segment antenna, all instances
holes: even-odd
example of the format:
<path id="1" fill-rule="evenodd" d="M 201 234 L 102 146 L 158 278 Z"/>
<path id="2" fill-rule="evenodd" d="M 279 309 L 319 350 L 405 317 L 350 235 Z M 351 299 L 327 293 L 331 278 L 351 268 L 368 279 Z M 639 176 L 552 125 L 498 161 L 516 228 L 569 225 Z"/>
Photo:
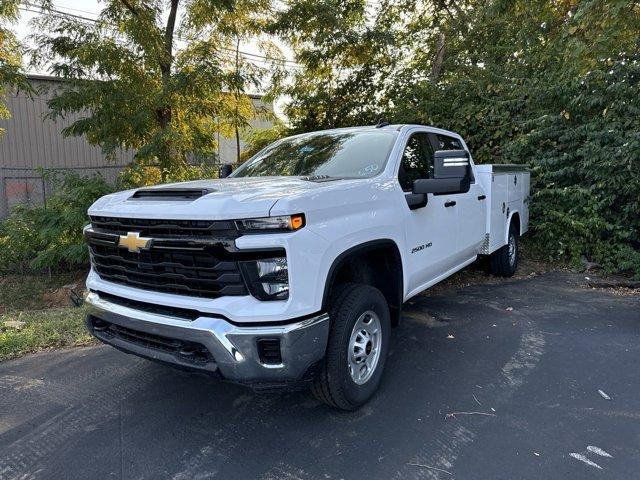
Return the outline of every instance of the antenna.
<path id="1" fill-rule="evenodd" d="M 375 128 L 381 128 L 389 125 L 389 122 L 382 118 L 380 118 L 375 126 Z"/>

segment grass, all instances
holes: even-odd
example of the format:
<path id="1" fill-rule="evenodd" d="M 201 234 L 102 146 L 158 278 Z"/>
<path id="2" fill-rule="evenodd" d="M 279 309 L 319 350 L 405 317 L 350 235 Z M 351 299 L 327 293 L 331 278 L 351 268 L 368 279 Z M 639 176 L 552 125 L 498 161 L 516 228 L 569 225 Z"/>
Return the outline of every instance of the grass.
<path id="1" fill-rule="evenodd" d="M 76 284 L 81 288 L 83 280 L 82 271 L 55 275 L 8 275 L 0 277 L 0 361 L 43 350 L 93 344 L 95 341 L 86 330 L 84 324 L 85 309 L 69 306 L 68 290 L 60 288 L 65 285 Z"/>
<path id="2" fill-rule="evenodd" d="M 51 292 L 60 288 L 65 285 L 76 283 L 80 286 L 83 282 L 86 272 L 70 272 L 72 273 L 56 274 L 52 275 L 42 274 L 38 275 L 28 274 L 20 275 L 16 274 L 6 275 L 0 275 L 0 314 L 14 310 L 34 310 L 48 307 L 46 299 L 44 297 Z"/>
<path id="3" fill-rule="evenodd" d="M 12 312 L 0 316 L 0 361 L 21 356 L 25 354 L 47 349 L 86 345 L 94 343 L 93 339 L 84 327 L 84 308 L 70 308 L 55 308 L 44 310 Z M 11 321 L 24 322 L 22 328 L 7 327 L 5 322 L 13 322 Z"/>

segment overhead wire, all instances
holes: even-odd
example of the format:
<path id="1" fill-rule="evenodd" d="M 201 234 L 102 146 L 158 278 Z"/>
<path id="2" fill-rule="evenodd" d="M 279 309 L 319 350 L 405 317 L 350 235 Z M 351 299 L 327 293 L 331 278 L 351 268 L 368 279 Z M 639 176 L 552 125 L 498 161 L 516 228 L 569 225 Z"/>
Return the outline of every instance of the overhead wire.
<path id="1" fill-rule="evenodd" d="M 64 7 L 53 7 L 45 10 L 38 6 L 34 5 L 29 2 L 23 2 L 19 9 L 25 12 L 40 14 L 49 14 L 59 18 L 71 18 L 92 23 L 96 23 L 100 20 L 98 19 L 59 10 Z M 259 62 L 265 65 L 272 66 L 271 62 L 282 63 L 286 66 L 292 68 L 304 68 L 304 66 L 292 60 L 276 58 L 240 50 L 237 52 L 251 62 Z M 228 47 L 218 46 L 218 49 L 235 55 L 236 50 Z M 190 40 L 176 35 L 176 39 L 188 43 Z M 84 14 L 90 12 L 82 11 Z"/>

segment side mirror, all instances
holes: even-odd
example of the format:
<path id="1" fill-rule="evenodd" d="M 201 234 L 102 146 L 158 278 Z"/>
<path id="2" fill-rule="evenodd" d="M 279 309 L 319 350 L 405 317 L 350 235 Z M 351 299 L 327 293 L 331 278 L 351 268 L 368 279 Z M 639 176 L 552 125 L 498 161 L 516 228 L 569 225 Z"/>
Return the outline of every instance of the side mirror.
<path id="1" fill-rule="evenodd" d="M 468 152 L 464 150 L 442 150 L 434 152 L 434 177 L 435 179 L 471 177 L 470 157 Z"/>
<path id="2" fill-rule="evenodd" d="M 465 193 L 469 191 L 471 180 L 471 170 L 470 157 L 468 152 L 464 150 L 445 150 L 434 152 L 434 179 L 419 179 L 414 182 L 413 193 L 421 193 L 446 194 Z"/>
<path id="3" fill-rule="evenodd" d="M 219 178 L 225 178 L 229 176 L 232 172 L 232 165 L 230 164 L 222 164 L 219 168 Z"/>

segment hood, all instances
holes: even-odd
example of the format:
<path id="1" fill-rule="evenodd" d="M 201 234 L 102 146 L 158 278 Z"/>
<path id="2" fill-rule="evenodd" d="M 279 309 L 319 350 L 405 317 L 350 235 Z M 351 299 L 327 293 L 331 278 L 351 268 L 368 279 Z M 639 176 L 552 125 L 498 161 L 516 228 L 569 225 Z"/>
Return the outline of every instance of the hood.
<path id="1" fill-rule="evenodd" d="M 114 193 L 101 198 L 92 205 L 89 210 L 90 215 L 136 218 L 191 219 L 204 219 L 217 220 L 268 216 L 271 208 L 279 199 L 315 191 L 335 182 L 316 182 L 303 180 L 293 177 L 244 177 L 193 181 L 148 187 Z M 199 191 L 197 198 L 168 198 L 162 195 L 173 190 Z M 136 192 L 146 192 L 139 198 L 133 197 Z"/>

